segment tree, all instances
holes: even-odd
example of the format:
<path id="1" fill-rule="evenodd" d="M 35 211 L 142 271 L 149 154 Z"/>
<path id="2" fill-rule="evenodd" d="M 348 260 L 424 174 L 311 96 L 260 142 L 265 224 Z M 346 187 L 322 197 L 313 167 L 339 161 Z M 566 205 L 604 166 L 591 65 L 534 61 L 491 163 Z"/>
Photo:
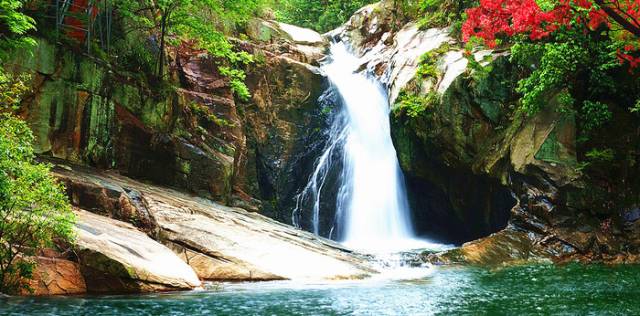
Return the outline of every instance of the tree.
<path id="1" fill-rule="evenodd" d="M 528 35 L 531 40 L 541 40 L 561 29 L 574 28 L 587 32 L 595 32 L 606 29 L 621 47 L 617 54 L 621 62 L 627 62 L 632 70 L 640 65 L 640 58 L 637 51 L 640 47 L 640 1 L 634 0 L 562 0 L 558 1 L 544 0 L 480 0 L 480 6 L 467 10 L 468 19 L 463 26 L 463 37 L 466 42 L 472 37 L 481 38 L 488 46 L 495 47 L 500 36 L 512 37 L 521 34 Z"/>
<path id="2" fill-rule="evenodd" d="M 23 1 L 17 0 L 0 0 L 0 60 L 6 58 L 6 53 L 16 48 L 35 44 L 34 40 L 24 35 L 35 28 L 35 21 L 30 17 L 21 12 L 23 5 Z"/>
<path id="3" fill-rule="evenodd" d="M 15 293 L 21 289 L 24 278 L 31 278 L 35 262 L 30 258 L 43 248 L 54 246 L 54 238 L 67 242 L 72 241 L 74 217 L 63 188 L 50 174 L 48 166 L 34 161 L 34 154 L 32 146 L 33 135 L 25 122 L 12 115 L 10 107 L 18 103 L 21 94 L 27 90 L 22 78 L 12 78 L 4 73 L 0 73 L 0 113 L 0 292 Z"/>
<path id="4" fill-rule="evenodd" d="M 196 48 L 205 50 L 212 56 L 218 59 L 221 74 L 229 78 L 232 90 L 241 98 L 249 98 L 249 93 L 244 83 L 244 73 L 237 68 L 253 61 L 251 55 L 241 51 L 236 51 L 225 35 L 230 28 L 249 19 L 264 4 L 262 0 L 224 0 L 220 1 L 202 0 L 117 0 L 115 4 L 116 10 L 124 17 L 133 24 L 128 27 L 134 29 L 145 29 L 156 35 L 159 47 L 156 70 L 159 77 L 163 76 L 165 61 L 166 46 L 169 41 L 178 46 L 180 42 L 192 42 Z"/>
<path id="5" fill-rule="evenodd" d="M 12 76 L 5 73 L 0 67 L 0 292 L 15 293 L 23 287 L 23 279 L 31 277 L 34 264 L 32 256 L 45 247 L 51 247 L 57 238 L 67 242 L 72 241 L 74 217 L 63 189 L 50 174 L 48 166 L 36 162 L 32 145 L 33 135 L 25 122 L 12 115 L 28 88 L 25 82 L 28 78 L 24 76 Z M 0 63 L 11 51 L 35 43 L 24 34 L 35 28 L 33 19 L 20 12 L 22 2 L 11 0 L 0 0 L 0 24 L 8 28 L 0 28 Z"/>

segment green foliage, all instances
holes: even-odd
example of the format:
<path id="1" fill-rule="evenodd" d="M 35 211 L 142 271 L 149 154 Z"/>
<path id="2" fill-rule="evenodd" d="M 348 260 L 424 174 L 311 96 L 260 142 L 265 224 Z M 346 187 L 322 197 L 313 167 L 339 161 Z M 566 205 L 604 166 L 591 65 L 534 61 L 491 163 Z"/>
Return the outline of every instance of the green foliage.
<path id="1" fill-rule="evenodd" d="M 440 100 L 440 97 L 438 93 L 434 91 L 430 92 L 426 95 L 418 95 L 402 91 L 398 97 L 395 104 L 393 111 L 394 115 L 398 117 L 404 114 L 411 118 L 415 118 L 419 116 L 427 110 L 427 109 L 435 107 Z"/>
<path id="2" fill-rule="evenodd" d="M 23 94 L 29 91 L 29 87 L 25 84 L 30 80 L 30 76 L 25 74 L 17 76 L 12 76 L 3 72 L 2 68 L 0 68 L 0 110 L 16 110 L 19 103 Z"/>
<path id="3" fill-rule="evenodd" d="M 610 148 L 606 148 L 604 149 L 592 149 L 585 154 L 585 155 L 588 159 L 590 163 L 594 163 L 599 164 L 612 162 L 614 160 L 615 156 L 615 152 Z"/>
<path id="4" fill-rule="evenodd" d="M 449 43 L 444 43 L 439 47 L 427 52 L 422 55 L 419 60 L 419 65 L 416 73 L 420 78 L 425 79 L 432 78 L 437 80 L 440 76 L 440 72 L 437 67 L 438 59 L 444 54 L 450 50 L 450 46 Z"/>
<path id="5" fill-rule="evenodd" d="M 313 29 L 320 32 L 327 32 L 339 26 L 350 18 L 353 13 L 365 5 L 377 2 L 376 0 L 280 0 L 276 6 L 276 13 L 279 20 L 283 22 Z"/>
<path id="6" fill-rule="evenodd" d="M 633 107 L 630 108 L 630 112 L 638 114 L 640 114 L 640 99 L 638 99 Z"/>
<path id="7" fill-rule="evenodd" d="M 438 27 L 450 27 L 452 31 L 452 35 L 455 36 L 459 35 L 462 23 L 465 19 L 464 10 L 472 5 L 475 1 L 463 0 L 418 0 L 416 4 L 414 5 L 418 20 L 418 24 L 422 29 Z"/>
<path id="8" fill-rule="evenodd" d="M 220 73 L 229 78 L 231 88 L 239 98 L 245 99 L 250 96 L 248 89 L 244 83 L 244 73 L 240 70 L 242 66 L 253 62 L 252 56 L 244 51 L 238 51 L 229 41 L 226 33 L 231 32 L 239 25 L 244 23 L 263 7 L 264 0 L 224 0 L 220 1 L 200 0 L 163 0 L 159 1 L 143 0 L 119 0 L 116 5 L 123 16 L 130 24 L 126 29 L 146 29 L 157 33 L 161 49 L 157 60 L 159 76 L 163 76 L 162 72 L 164 60 L 164 45 L 165 41 L 177 46 L 183 43 L 193 44 L 194 48 L 206 50 L 218 62 Z M 141 53 L 137 53 L 143 60 L 148 58 Z"/>
<path id="9" fill-rule="evenodd" d="M 63 188 L 49 173 L 49 166 L 35 162 L 35 157 L 32 145 L 33 135 L 25 122 L 12 115 L 10 111 L 17 106 L 21 95 L 25 92 L 25 86 L 20 77 L 11 79 L 3 73 L 0 77 L 3 83 L 0 88 L 3 103 L 0 103 L 0 272 L 0 292 L 13 293 L 25 288 L 23 280 L 32 277 L 34 263 L 30 257 L 45 247 L 53 247 L 55 238 L 67 242 L 73 239 L 73 229 L 74 217 Z"/>
<path id="10" fill-rule="evenodd" d="M 596 102 L 587 100 L 583 103 L 580 114 L 582 119 L 583 128 L 587 131 L 591 131 L 596 129 L 600 127 L 612 119 L 612 114 L 606 104 L 600 102 Z"/>
<path id="11" fill-rule="evenodd" d="M 245 101 L 249 99 L 251 95 L 247 87 L 244 82 L 246 76 L 244 72 L 240 70 L 228 68 L 229 67 L 219 67 L 219 70 L 222 75 L 230 78 L 230 85 L 233 92 L 241 99 Z"/>
<path id="12" fill-rule="evenodd" d="M 556 96 L 558 103 L 558 111 L 564 113 L 577 112 L 572 109 L 579 104 L 583 104 L 581 118 L 587 131 L 599 127 L 606 119 L 610 119 L 610 113 L 604 111 L 598 100 L 607 94 L 616 93 L 616 83 L 612 76 L 613 71 L 621 67 L 612 48 L 615 44 L 607 39 L 595 41 L 587 34 L 567 30 L 556 35 L 553 40 L 546 43 L 532 43 L 524 38 L 513 38 L 514 43 L 511 48 L 511 61 L 521 66 L 528 75 L 518 83 L 517 92 L 522 93 L 521 104 L 521 109 L 529 115 L 533 115 L 546 106 L 551 97 Z"/>
<path id="13" fill-rule="evenodd" d="M 6 59 L 8 53 L 12 50 L 19 48 L 24 48 L 35 44 L 35 40 L 25 35 L 30 31 L 35 29 L 35 22 L 33 19 L 22 12 L 24 1 L 16 0 L 0 0 L 0 61 Z"/>
<path id="14" fill-rule="evenodd" d="M 580 47 L 569 42 L 570 43 L 550 43 L 538 45 L 534 44 L 515 44 L 512 48 L 512 61 L 516 61 L 523 65 L 523 61 L 534 59 L 539 59 L 539 63 L 528 77 L 520 81 L 516 91 L 523 94 L 521 108 L 528 114 L 535 114 L 544 106 L 547 100 L 553 93 L 559 89 L 568 88 L 570 82 L 568 77 L 572 76 L 577 72 L 578 64 L 586 59 L 585 51 Z"/>

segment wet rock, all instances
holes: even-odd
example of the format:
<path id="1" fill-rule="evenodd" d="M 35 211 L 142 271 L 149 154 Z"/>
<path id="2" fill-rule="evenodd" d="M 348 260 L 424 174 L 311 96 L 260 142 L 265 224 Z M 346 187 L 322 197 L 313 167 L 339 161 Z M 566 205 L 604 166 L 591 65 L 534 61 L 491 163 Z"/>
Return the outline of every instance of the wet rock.
<path id="1" fill-rule="evenodd" d="M 461 247 L 441 253 L 425 255 L 425 260 L 434 264 L 447 264 L 460 263 L 478 265 L 492 265 L 509 264 L 527 262 L 544 260 L 549 257 L 549 254 L 545 253 L 544 249 L 534 243 L 526 232 L 515 231 L 507 229 L 486 237 L 463 244 Z"/>
<path id="2" fill-rule="evenodd" d="M 251 100 L 241 103 L 243 110 L 243 124 L 246 136 L 246 154 L 236 167 L 235 188 L 263 201 L 262 213 L 286 223 L 291 223 L 291 213 L 295 206 L 295 196 L 304 185 L 313 169 L 313 164 L 320 153 L 326 139 L 325 133 L 334 104 L 323 104 L 317 101 L 330 84 L 318 68 L 283 57 L 273 57 L 267 59 L 264 64 L 257 64 L 247 71 L 247 84 L 253 93 Z"/>

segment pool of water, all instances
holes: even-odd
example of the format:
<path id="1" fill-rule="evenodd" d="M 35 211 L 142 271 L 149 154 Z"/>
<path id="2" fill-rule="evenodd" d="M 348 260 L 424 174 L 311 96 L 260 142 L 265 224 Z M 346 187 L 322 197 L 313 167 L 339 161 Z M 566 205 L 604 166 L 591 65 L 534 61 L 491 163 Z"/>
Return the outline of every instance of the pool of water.
<path id="1" fill-rule="evenodd" d="M 361 315 L 533 315 L 546 314 L 569 315 L 640 315 L 640 266 L 620 266 L 614 267 L 572 264 L 563 266 L 543 265 L 514 267 L 495 269 L 460 267 L 447 267 L 433 268 L 427 275 L 415 280 L 373 280 L 356 282 L 304 283 L 282 282 L 219 284 L 215 290 L 146 295 L 59 297 L 47 298 L 0 298 L 0 315 Z"/>

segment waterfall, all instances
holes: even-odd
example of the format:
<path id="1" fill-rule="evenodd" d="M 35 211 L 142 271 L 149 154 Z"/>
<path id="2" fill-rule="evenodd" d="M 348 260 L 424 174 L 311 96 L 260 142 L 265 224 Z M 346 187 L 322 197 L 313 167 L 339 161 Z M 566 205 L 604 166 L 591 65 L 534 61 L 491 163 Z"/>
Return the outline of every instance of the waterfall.
<path id="1" fill-rule="evenodd" d="M 374 252 L 385 252 L 429 247 L 433 244 L 416 238 L 411 223 L 404 182 L 390 134 L 389 107 L 386 91 L 380 83 L 360 72 L 355 72 L 362 64 L 361 60 L 352 54 L 345 43 L 335 43 L 331 46 L 330 60 L 322 66 L 332 85 L 339 95 L 342 107 L 329 132 L 329 139 L 323 153 L 317 161 L 309 182 L 298 198 L 297 206 L 293 213 L 294 224 L 299 225 L 300 214 L 305 207 L 311 207 L 313 230 L 317 234 L 319 229 L 320 205 L 321 194 L 328 171 L 333 167 L 335 154 L 341 154 L 342 170 L 339 189 L 336 195 L 336 220 L 341 232 L 339 238 L 342 243 L 352 248 Z"/>

